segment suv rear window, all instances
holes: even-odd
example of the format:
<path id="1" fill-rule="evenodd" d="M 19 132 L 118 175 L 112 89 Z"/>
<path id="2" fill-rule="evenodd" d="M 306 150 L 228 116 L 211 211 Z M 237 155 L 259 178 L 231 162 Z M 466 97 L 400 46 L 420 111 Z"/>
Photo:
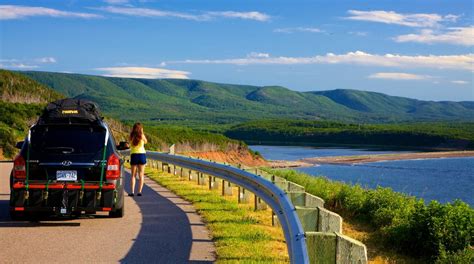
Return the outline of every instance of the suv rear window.
<path id="1" fill-rule="evenodd" d="M 33 151 L 38 153 L 65 154 L 90 154 L 100 152 L 104 145 L 106 131 L 103 127 L 93 126 L 76 126 L 70 125 L 68 126 L 37 126 L 32 129 L 31 134 L 31 146 Z"/>

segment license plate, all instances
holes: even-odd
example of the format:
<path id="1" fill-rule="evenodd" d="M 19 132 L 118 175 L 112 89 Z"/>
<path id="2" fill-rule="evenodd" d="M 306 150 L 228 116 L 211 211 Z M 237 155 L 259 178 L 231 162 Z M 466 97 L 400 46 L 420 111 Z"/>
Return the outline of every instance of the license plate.
<path id="1" fill-rule="evenodd" d="M 56 179 L 59 181 L 77 181 L 77 171 L 73 170 L 58 170 L 56 173 Z"/>

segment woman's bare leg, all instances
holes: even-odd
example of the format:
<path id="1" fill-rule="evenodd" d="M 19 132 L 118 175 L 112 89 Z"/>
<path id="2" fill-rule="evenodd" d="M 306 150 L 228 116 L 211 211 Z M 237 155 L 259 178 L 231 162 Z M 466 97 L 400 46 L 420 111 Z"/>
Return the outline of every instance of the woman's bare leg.
<path id="1" fill-rule="evenodd" d="M 133 195 L 135 188 L 136 181 L 135 177 L 137 173 L 137 167 L 139 166 L 135 165 L 131 165 L 131 192 Z"/>
<path id="2" fill-rule="evenodd" d="M 139 181 L 139 186 L 138 193 L 142 193 L 142 191 L 144 183 L 144 172 L 145 166 L 144 164 L 140 164 L 139 166 L 138 164 Z"/>

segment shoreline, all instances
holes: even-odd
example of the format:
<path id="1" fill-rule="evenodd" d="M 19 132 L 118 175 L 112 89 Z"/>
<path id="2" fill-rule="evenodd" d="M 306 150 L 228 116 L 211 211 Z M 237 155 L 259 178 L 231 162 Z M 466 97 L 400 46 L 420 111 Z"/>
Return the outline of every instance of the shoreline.
<path id="1" fill-rule="evenodd" d="M 441 152 L 425 152 L 407 153 L 385 154 L 360 155 L 356 156 L 336 156 L 322 157 L 306 158 L 295 161 L 275 160 L 269 162 L 272 168 L 285 168 L 308 167 L 323 164 L 343 164 L 348 165 L 366 163 L 387 161 L 406 160 L 428 159 L 449 158 L 470 157 L 474 157 L 474 151 L 445 151 Z"/>

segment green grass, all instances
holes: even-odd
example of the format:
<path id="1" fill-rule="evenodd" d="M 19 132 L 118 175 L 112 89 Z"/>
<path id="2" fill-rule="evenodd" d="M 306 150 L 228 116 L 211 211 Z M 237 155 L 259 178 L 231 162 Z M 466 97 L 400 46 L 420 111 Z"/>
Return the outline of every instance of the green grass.
<path id="1" fill-rule="evenodd" d="M 216 190 L 211 191 L 205 186 L 201 186 L 186 179 L 177 177 L 171 174 L 164 173 L 154 169 L 146 168 L 147 175 L 161 185 L 194 204 L 197 211 L 203 218 L 212 235 L 213 241 L 215 242 L 217 254 L 217 263 L 286 263 L 289 261 L 286 246 L 281 228 L 271 227 L 271 213 L 269 210 L 259 211 L 254 211 L 252 205 L 248 204 L 238 204 L 235 196 L 231 197 L 224 197 L 220 195 L 220 191 Z"/>

